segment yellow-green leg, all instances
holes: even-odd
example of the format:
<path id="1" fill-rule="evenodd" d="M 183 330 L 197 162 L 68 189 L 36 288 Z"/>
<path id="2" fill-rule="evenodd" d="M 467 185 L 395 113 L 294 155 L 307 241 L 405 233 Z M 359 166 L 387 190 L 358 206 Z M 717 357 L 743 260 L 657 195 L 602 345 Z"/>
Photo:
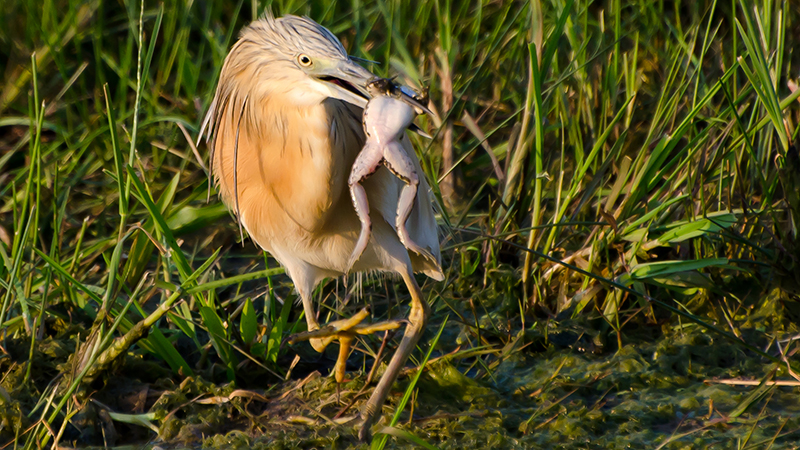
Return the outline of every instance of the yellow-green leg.
<path id="1" fill-rule="evenodd" d="M 370 398 L 361 413 L 362 421 L 359 432 L 359 438 L 363 441 L 369 440 L 371 433 L 371 427 L 380 416 L 382 407 L 388 395 L 393 384 L 424 331 L 431 309 L 422 297 L 422 293 L 410 270 L 403 274 L 403 279 L 409 290 L 412 298 L 411 308 L 404 336 L 398 348 Z"/>

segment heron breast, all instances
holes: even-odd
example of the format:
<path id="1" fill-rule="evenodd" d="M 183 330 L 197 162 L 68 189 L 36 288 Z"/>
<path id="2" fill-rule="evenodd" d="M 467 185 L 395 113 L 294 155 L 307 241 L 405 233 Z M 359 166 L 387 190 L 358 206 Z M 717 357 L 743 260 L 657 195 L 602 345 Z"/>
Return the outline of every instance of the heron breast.
<path id="1" fill-rule="evenodd" d="M 274 239 L 313 239 L 325 226 L 346 187 L 347 164 L 352 165 L 353 157 L 348 156 L 347 147 L 355 147 L 350 153 L 357 154 L 361 144 L 353 134 L 353 129 L 360 133 L 359 117 L 351 115 L 332 117 L 333 111 L 324 104 L 307 107 L 298 107 L 273 96 L 259 102 L 250 102 L 239 121 L 239 110 L 230 109 L 225 116 L 226 126 L 222 127 L 216 141 L 214 168 L 222 196 L 226 204 L 239 215 L 251 236 L 264 248 L 269 249 Z M 348 120 L 357 122 L 343 127 Z M 337 132 L 331 132 L 335 125 Z"/>
<path id="2" fill-rule="evenodd" d="M 310 232 L 315 232 L 324 227 L 334 204 L 338 201 L 345 183 L 343 161 L 337 157 L 336 141 L 332 139 L 330 127 L 331 120 L 323 106 L 292 111 L 284 110 L 283 118 L 285 132 L 273 139 L 280 151 L 276 152 L 272 149 L 261 153 L 265 160 L 263 179 L 277 202 L 280 210 L 296 225 Z M 266 163 L 267 158 L 275 158 Z"/>

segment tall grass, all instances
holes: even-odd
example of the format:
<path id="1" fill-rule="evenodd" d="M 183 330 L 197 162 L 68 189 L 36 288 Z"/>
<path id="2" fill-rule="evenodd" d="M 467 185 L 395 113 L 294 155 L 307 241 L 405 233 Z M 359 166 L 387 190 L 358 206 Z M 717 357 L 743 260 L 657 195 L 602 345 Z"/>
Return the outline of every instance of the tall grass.
<path id="1" fill-rule="evenodd" d="M 4 338 L 25 339 L 29 355 L 21 384 L 25 426 L 16 437 L 24 448 L 56 442 L 91 391 L 91 381 L 114 372 L 114 364 L 130 352 L 163 362 L 177 379 L 200 373 L 223 380 L 241 380 L 249 370 L 270 373 L 272 382 L 286 376 L 284 336 L 302 323 L 288 280 L 277 265 L 248 241 L 240 243 L 227 210 L 208 191 L 204 149 L 193 145 L 222 63 L 238 29 L 265 10 L 308 15 L 337 33 L 354 56 L 383 62 L 370 68 L 380 75 L 399 75 L 407 84 L 429 86 L 436 116 L 419 120 L 435 139 L 415 138 L 427 177 L 440 204 L 448 279 L 440 285 L 427 284 L 439 321 L 448 312 L 477 325 L 470 328 L 478 348 L 491 343 L 491 357 L 471 359 L 483 378 L 524 339 L 524 331 L 541 318 L 591 317 L 621 348 L 627 323 L 689 319 L 768 358 L 777 358 L 741 339 L 740 328 L 767 292 L 794 303 L 800 295 L 797 230 L 800 219 L 800 163 L 796 146 L 800 90 L 791 87 L 797 75 L 798 11 L 790 2 L 769 0 L 754 6 L 745 1 L 657 2 L 642 1 L 412 2 L 381 0 L 374 2 L 137 2 L 8 0 L 3 5 L 0 34 L 0 241 L 0 321 Z M 61 374 L 43 381 L 31 379 L 38 343 L 50 335 L 79 341 Z M 486 299 L 498 297 L 512 328 L 500 333 L 496 323 L 477 326 L 479 312 L 494 308 Z M 338 286 L 334 279 L 317 291 L 320 298 L 337 297 Z M 330 316 L 344 305 L 327 300 L 323 309 Z M 495 346 L 485 335 L 490 327 L 503 345 Z M 189 355 L 176 349 L 177 341 L 190 342 Z M 70 323 L 87 329 L 59 334 Z M 742 291 L 741 283 L 758 286 L 757 292 Z"/>

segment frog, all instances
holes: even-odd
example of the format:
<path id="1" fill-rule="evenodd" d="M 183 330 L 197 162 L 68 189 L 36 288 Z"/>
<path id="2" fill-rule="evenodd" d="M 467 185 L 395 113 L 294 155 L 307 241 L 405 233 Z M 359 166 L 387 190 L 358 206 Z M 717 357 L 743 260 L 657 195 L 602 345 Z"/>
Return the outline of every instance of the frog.
<path id="1" fill-rule="evenodd" d="M 401 143 L 401 139 L 409 128 L 425 136 L 413 123 L 416 116 L 423 114 L 432 114 L 426 106 L 428 102 L 426 90 L 420 94 L 387 78 L 376 78 L 367 83 L 366 89 L 371 97 L 363 111 L 362 122 L 366 138 L 364 146 L 355 159 L 348 181 L 352 202 L 361 223 L 360 234 L 347 265 L 348 271 L 359 258 L 367 246 L 371 231 L 371 222 L 366 192 L 361 183 L 378 170 L 382 165 L 405 183 L 398 200 L 395 227 L 399 239 L 406 248 L 432 261 L 436 261 L 432 253 L 412 240 L 405 224 L 410 215 L 418 192 L 419 178 L 412 160 Z"/>

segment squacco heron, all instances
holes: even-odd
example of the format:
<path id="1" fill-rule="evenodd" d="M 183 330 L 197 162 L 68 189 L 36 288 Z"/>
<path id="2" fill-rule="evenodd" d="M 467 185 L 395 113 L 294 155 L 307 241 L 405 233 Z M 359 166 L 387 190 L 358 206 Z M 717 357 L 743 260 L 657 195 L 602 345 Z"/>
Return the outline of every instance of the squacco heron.
<path id="1" fill-rule="evenodd" d="M 289 16 L 274 18 L 269 15 L 246 26 L 225 60 L 216 91 L 200 132 L 209 140 L 211 167 L 221 197 L 254 241 L 284 266 L 302 300 L 309 331 L 317 331 L 310 343 L 320 352 L 331 339 L 341 338 L 340 346 L 353 341 L 351 331 L 366 314 L 360 314 L 353 320 L 336 321 L 320 328 L 312 300 L 313 289 L 324 278 L 341 276 L 349 270 L 348 261 L 359 237 L 361 224 L 349 197 L 348 175 L 366 139 L 362 129 L 362 109 L 368 102 L 367 83 L 376 77 L 351 59 L 338 39 L 329 31 L 308 18 Z M 351 270 L 399 273 L 411 294 L 411 308 L 403 337 L 386 370 L 361 413 L 360 439 L 367 439 L 391 387 L 424 330 L 430 310 L 413 275 L 418 271 L 438 280 L 442 278 L 440 251 L 434 214 L 425 177 L 419 177 L 418 191 L 406 223 L 410 239 L 433 257 L 407 251 L 395 228 L 398 202 L 405 184 L 383 167 L 362 183 L 370 206 L 372 232 L 366 247 Z M 417 173 L 423 174 L 407 135 L 400 140 Z"/>

